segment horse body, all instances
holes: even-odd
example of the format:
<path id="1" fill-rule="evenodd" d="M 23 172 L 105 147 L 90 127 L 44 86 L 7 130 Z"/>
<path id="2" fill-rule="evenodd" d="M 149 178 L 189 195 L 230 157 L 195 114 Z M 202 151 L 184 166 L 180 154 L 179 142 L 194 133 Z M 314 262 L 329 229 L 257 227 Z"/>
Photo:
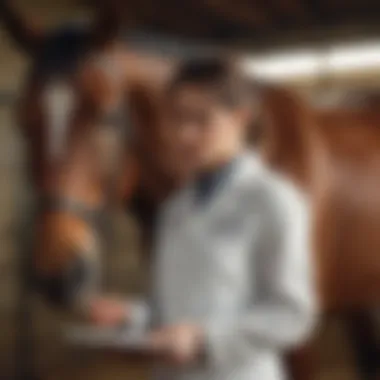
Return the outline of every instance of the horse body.
<path id="1" fill-rule="evenodd" d="M 379 182 L 380 114 L 373 99 L 359 109 L 343 104 L 327 109 L 312 107 L 291 91 L 279 88 L 269 88 L 262 98 L 263 111 L 261 140 L 258 145 L 263 158 L 273 169 L 295 181 L 308 195 L 313 217 L 313 244 L 321 312 L 338 312 L 344 316 L 348 333 L 353 344 L 357 367 L 364 379 L 375 379 L 378 374 L 379 347 L 376 332 L 376 312 L 380 303 L 380 261 L 377 253 L 380 249 L 379 228 L 380 207 Z M 315 370 L 315 361 L 312 346 L 306 346 L 290 353 L 288 357 L 293 379 L 311 379 Z"/>
<path id="2" fill-rule="evenodd" d="M 380 300 L 380 262 L 376 253 L 380 247 L 377 231 L 380 213 L 380 197 L 377 190 L 379 184 L 380 134 L 378 127 L 380 120 L 380 115 L 376 108 L 364 109 L 348 109 L 344 107 L 329 109 L 312 108 L 290 91 L 277 88 L 268 91 L 263 100 L 264 110 L 264 132 L 260 147 L 264 158 L 274 169 L 291 178 L 306 191 L 309 197 L 314 216 L 314 225 L 315 255 L 319 280 L 321 301 L 325 310 L 339 310 L 357 307 L 374 307 Z"/>
<path id="3" fill-rule="evenodd" d="M 356 111 L 339 110 L 321 113 L 319 132 L 324 147 L 326 174 L 321 174 L 325 179 L 324 191 L 319 197 L 324 200 L 316 211 L 317 245 L 317 259 L 320 264 L 322 298 L 327 308 L 336 309 L 347 307 L 374 307 L 380 304 L 380 259 L 378 254 L 380 247 L 380 237 L 377 231 L 380 226 L 380 195 L 377 190 L 380 184 L 379 174 L 380 170 L 380 113 L 375 109 Z M 319 178 L 314 181 L 318 184 Z"/>

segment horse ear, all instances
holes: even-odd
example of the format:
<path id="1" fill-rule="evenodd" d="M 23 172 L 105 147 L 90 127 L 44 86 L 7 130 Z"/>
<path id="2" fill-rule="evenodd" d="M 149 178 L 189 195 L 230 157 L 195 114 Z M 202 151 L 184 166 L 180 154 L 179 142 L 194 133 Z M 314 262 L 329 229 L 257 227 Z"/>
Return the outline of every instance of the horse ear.
<path id="1" fill-rule="evenodd" d="M 13 40 L 22 51 L 32 56 L 40 46 L 43 39 L 43 33 L 39 29 L 39 28 L 26 21 L 9 2 L 9 0 L 0 0 L 0 22 L 3 22 L 4 28 L 9 34 Z"/>

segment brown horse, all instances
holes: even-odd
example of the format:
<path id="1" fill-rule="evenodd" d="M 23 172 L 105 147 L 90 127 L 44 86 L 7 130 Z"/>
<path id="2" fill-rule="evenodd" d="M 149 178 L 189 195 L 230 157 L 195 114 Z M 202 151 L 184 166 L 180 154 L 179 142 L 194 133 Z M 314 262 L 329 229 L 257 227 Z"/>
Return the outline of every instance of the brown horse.
<path id="1" fill-rule="evenodd" d="M 44 49 L 49 39 L 32 35 L 33 41 L 27 41 L 25 29 L 13 19 L 12 31 L 18 26 L 16 37 L 34 53 L 39 52 L 35 70 L 31 76 L 21 105 L 24 130 L 29 142 L 33 181 L 44 201 L 38 213 L 34 261 L 38 277 L 44 279 L 42 289 L 56 297 L 58 293 L 65 293 L 68 299 L 73 299 L 76 293 L 67 291 L 66 283 L 88 284 L 93 261 L 98 249 L 97 235 L 99 230 L 94 222 L 112 199 L 128 200 L 148 232 L 158 203 L 176 186 L 176 168 L 166 166 L 171 151 L 163 143 L 158 124 L 162 89 L 175 66 L 175 62 L 134 52 L 126 46 L 118 44 L 104 24 L 93 32 L 75 35 L 74 42 L 77 47 L 79 36 L 85 40 L 76 54 L 67 54 L 74 60 L 52 68 L 53 73 L 44 64 L 45 53 L 50 58 L 51 51 Z M 293 93 L 279 88 L 268 88 L 262 92 L 262 134 L 259 144 L 263 156 L 272 167 L 291 177 L 308 192 L 315 216 L 315 238 L 321 302 L 325 311 L 368 310 L 379 304 L 380 270 L 376 252 L 380 244 L 376 232 L 378 223 L 378 199 L 376 195 L 376 171 L 379 133 L 376 127 L 379 116 L 376 110 L 341 110 L 319 111 L 311 109 Z M 117 116 L 124 102 L 128 106 L 133 132 L 129 138 L 121 139 L 119 125 L 124 125 Z M 300 353 L 293 356 L 295 378 L 306 379 L 312 375 Z M 46 139 L 47 132 L 61 130 L 67 138 L 64 147 L 53 144 L 54 139 Z M 120 155 L 109 156 L 119 148 L 125 159 L 121 172 L 114 171 L 112 163 L 120 160 Z M 55 94 L 61 94 L 67 108 L 64 114 L 55 109 Z M 106 148 L 103 133 L 115 138 Z M 60 41 L 56 35 L 48 45 L 53 49 Z"/>
<path id="2" fill-rule="evenodd" d="M 16 111 L 20 127 L 27 144 L 29 163 L 29 177 L 36 200 L 31 212 L 24 208 L 23 213 L 34 216 L 23 229 L 28 231 L 34 226 L 33 240 L 25 242 L 27 252 L 22 252 L 22 297 L 19 302 L 18 331 L 19 335 L 17 372 L 20 378 L 35 378 L 31 361 L 33 351 L 30 333 L 31 317 L 29 295 L 32 284 L 55 305 L 75 306 L 84 307 L 87 294 L 95 292 L 99 282 L 98 269 L 101 244 L 100 233 L 105 222 L 105 212 L 113 201 L 121 200 L 127 193 L 122 174 L 128 173 L 128 186 L 133 187 L 135 168 L 134 161 L 130 157 L 128 130 L 122 112 L 127 95 L 139 110 L 140 99 L 139 80 L 150 72 L 146 69 L 139 71 L 147 58 L 142 59 L 133 53 L 126 59 L 124 52 L 112 38 L 115 24 L 107 17 L 96 20 L 94 28 L 66 28 L 51 32 L 37 31 L 21 19 L 8 2 L 0 1 L 1 17 L 20 48 L 32 57 L 32 65 Z M 139 133 L 135 129 L 135 141 L 139 140 Z M 149 128 L 149 120 L 145 119 L 143 125 Z M 147 129 L 143 129 L 141 135 L 146 136 Z M 143 146 L 154 151 L 153 146 Z M 99 14 L 108 14 L 100 10 Z"/>
<path id="3" fill-rule="evenodd" d="M 132 64 L 124 65 L 125 58 L 118 45 L 107 37 L 114 32 L 114 25 L 107 17 L 95 23 L 95 28 L 77 27 L 68 27 L 49 33 L 37 32 L 18 17 L 8 2 L 1 1 L 2 18 L 18 45 L 32 57 L 32 66 L 19 102 L 17 115 L 22 132 L 26 139 L 29 154 L 30 178 L 38 199 L 38 207 L 35 216 L 36 232 L 33 247 L 33 265 L 42 289 L 48 291 L 50 298 L 61 301 L 75 298 L 79 295 L 78 288 L 69 286 L 74 278 L 77 284 L 88 283 L 83 277 L 94 277 L 97 252 L 100 248 L 99 228 L 110 200 L 118 198 L 120 171 L 134 172 L 123 165 L 128 137 L 127 125 L 123 119 L 125 96 L 128 92 L 126 82 L 134 82 L 140 64 L 132 55 L 128 61 Z M 133 161 L 127 160 L 126 166 Z M 136 97 L 131 93 L 131 100 Z"/>
<path id="4" fill-rule="evenodd" d="M 380 116 L 376 96 L 367 96 L 362 103 L 351 103 L 349 97 L 343 103 L 322 109 L 309 106 L 292 92 L 277 88 L 267 89 L 267 95 L 263 97 L 263 118 L 264 128 L 259 146 L 265 159 L 272 167 L 289 176 L 307 191 L 314 213 L 314 237 L 320 299 L 323 312 L 345 312 L 348 330 L 352 337 L 358 365 L 364 378 L 375 379 L 378 374 L 379 345 L 377 340 L 374 314 L 380 303 L 380 260 L 377 254 L 380 244 L 377 228 L 380 224 L 380 199 L 377 192 L 380 151 Z"/>

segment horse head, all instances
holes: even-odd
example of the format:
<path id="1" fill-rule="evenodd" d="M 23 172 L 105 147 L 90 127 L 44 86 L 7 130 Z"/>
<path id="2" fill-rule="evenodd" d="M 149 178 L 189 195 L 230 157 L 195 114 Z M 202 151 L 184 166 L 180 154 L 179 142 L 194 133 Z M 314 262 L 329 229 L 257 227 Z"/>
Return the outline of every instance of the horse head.
<path id="1" fill-rule="evenodd" d="M 27 82 L 22 92 L 18 110 L 19 123 L 27 144 L 31 181 L 37 196 L 37 209 L 34 222 L 35 232 L 31 246 L 33 280 L 43 294 L 56 303 L 75 305 L 94 291 L 99 283 L 99 254 L 102 245 L 101 232 L 105 219 L 105 213 L 111 201 L 117 199 L 123 186 L 123 175 L 126 169 L 130 177 L 131 172 L 125 165 L 128 130 L 123 118 L 125 89 L 124 70 L 112 43 L 108 44 L 109 38 L 99 40 L 98 30 L 89 26 L 70 26 L 51 32 L 34 32 L 14 11 L 7 2 L 2 2 L 2 16 L 10 33 L 21 48 L 30 55 L 32 63 Z"/>

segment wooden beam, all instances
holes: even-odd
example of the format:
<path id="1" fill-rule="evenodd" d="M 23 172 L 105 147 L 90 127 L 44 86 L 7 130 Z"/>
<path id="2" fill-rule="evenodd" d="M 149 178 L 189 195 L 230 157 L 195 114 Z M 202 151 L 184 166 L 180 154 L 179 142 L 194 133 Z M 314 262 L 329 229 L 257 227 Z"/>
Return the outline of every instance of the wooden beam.
<path id="1" fill-rule="evenodd" d="M 140 25 L 144 26 L 149 30 L 158 30 L 165 33 L 173 32 L 183 36 L 188 36 L 201 37 L 212 33 L 214 28 L 218 26 L 218 21 L 216 16 L 211 14 L 197 3 L 189 2 L 180 3 L 175 0 L 161 0 L 159 3 L 153 0 L 141 0 L 135 7 L 135 11 L 131 11 L 131 14 L 136 13 L 139 20 Z"/>
<path id="2" fill-rule="evenodd" d="M 301 0 L 271 0 L 271 2 L 276 9 L 281 13 L 285 13 L 285 17 L 297 23 L 297 25 L 302 25 L 308 23 L 312 18 L 310 12 L 305 5 Z"/>
<path id="3" fill-rule="evenodd" d="M 17 94 L 16 92 L 8 91 L 0 91 L 0 107 L 7 106 L 12 106 L 15 102 L 17 99 Z"/>
<path id="4" fill-rule="evenodd" d="M 328 25 L 332 22 L 334 17 L 333 12 L 327 8 L 323 1 L 319 0 L 297 0 L 307 9 L 309 14 L 311 15 L 313 20 L 320 25 Z"/>
<path id="5" fill-rule="evenodd" d="M 227 0 L 205 0 L 204 4 L 214 11 L 224 16 L 227 20 L 239 23 L 243 25 L 255 26 L 261 28 L 265 27 L 272 26 L 272 20 L 270 15 L 267 9 L 258 1 L 254 2 L 237 1 L 231 2 Z"/>
<path id="6" fill-rule="evenodd" d="M 327 27 L 323 26 L 314 26 L 307 29 L 298 30 L 294 30 L 286 32 L 260 35 L 255 38 L 241 38 L 231 41 L 231 46 L 244 51 L 259 51 L 264 52 L 269 50 L 284 49 L 318 47 L 322 48 L 331 46 L 338 43 L 355 42 L 378 39 L 380 38 L 380 24 L 374 21 L 372 22 L 368 21 L 358 24 L 345 25 L 336 27 L 332 26 Z"/>

